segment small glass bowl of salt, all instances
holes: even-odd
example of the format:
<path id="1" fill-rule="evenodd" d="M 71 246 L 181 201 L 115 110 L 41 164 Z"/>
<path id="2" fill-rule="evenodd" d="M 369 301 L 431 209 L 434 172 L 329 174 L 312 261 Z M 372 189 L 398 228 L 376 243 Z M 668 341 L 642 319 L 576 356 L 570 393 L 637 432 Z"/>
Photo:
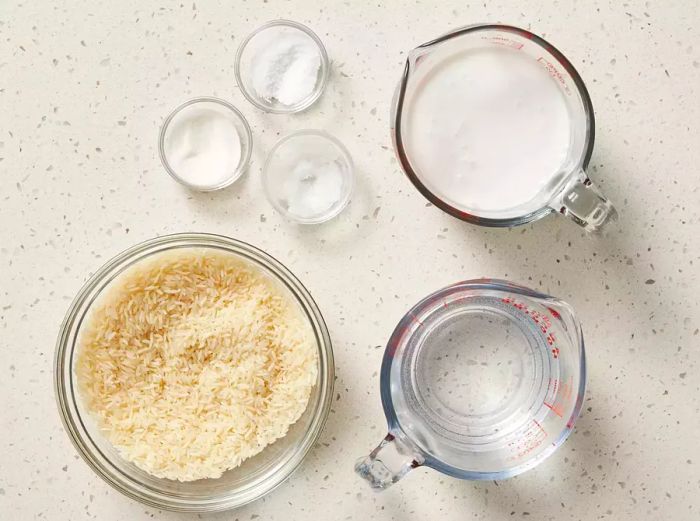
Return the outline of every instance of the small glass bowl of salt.
<path id="1" fill-rule="evenodd" d="M 266 196 L 275 209 L 290 220 L 302 224 L 316 224 L 324 222 L 338 215 L 346 206 L 350 198 L 354 182 L 353 163 L 350 154 L 341 142 L 326 132 L 318 130 L 302 130 L 284 137 L 270 151 L 262 171 L 262 183 Z"/>
<path id="2" fill-rule="evenodd" d="M 252 150 L 252 134 L 248 123 L 242 113 L 229 103 L 221 99 L 210 97 L 199 97 L 187 101 L 174 109 L 166 118 L 161 128 L 159 138 L 159 151 L 162 164 L 171 177 L 190 189 L 205 192 L 221 189 L 230 185 L 242 175 L 248 166 Z"/>
<path id="3" fill-rule="evenodd" d="M 286 20 L 275 20 L 262 25 L 243 40 L 238 49 L 235 61 L 235 76 L 242 93 L 254 106 L 266 112 L 279 114 L 300 112 L 306 109 L 319 99 L 327 82 L 330 68 L 328 56 L 323 44 L 317 35 L 309 28 L 299 23 Z"/>

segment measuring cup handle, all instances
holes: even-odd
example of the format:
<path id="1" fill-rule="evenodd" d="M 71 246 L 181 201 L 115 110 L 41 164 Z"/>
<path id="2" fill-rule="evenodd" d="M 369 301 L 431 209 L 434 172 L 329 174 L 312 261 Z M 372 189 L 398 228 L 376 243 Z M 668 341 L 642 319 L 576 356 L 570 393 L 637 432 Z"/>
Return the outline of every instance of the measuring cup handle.
<path id="1" fill-rule="evenodd" d="M 572 179 L 553 201 L 551 207 L 560 213 L 569 217 L 575 222 L 590 232 L 597 232 L 609 222 L 617 219 L 617 212 L 611 203 L 592 183 L 584 171 L 580 169 Z"/>
<path id="2" fill-rule="evenodd" d="M 424 460 L 408 441 L 391 433 L 389 433 L 375 449 L 367 457 L 359 459 L 355 465 L 355 472 L 368 481 L 372 488 L 378 490 L 384 490 L 401 479 L 411 470 L 421 465 Z"/>

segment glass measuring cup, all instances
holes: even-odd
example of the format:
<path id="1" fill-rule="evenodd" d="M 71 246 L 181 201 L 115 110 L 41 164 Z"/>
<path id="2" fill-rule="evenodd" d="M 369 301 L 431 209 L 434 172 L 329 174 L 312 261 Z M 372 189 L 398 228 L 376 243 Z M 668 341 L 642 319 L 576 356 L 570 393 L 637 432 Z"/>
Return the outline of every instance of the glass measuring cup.
<path id="1" fill-rule="evenodd" d="M 447 213 L 473 224 L 497 227 L 506 227 L 528 223 L 553 212 L 566 215 L 589 231 L 596 231 L 618 215 L 612 205 L 591 182 L 585 170 L 590 160 L 594 141 L 594 114 L 590 97 L 581 78 L 573 66 L 557 49 L 533 33 L 511 26 L 490 24 L 463 27 L 422 45 L 409 52 L 403 76 L 395 94 L 392 106 L 392 138 L 399 161 L 408 178 L 427 199 Z M 525 117 L 522 130 L 516 132 L 508 118 L 511 101 L 517 107 L 528 106 L 527 85 L 523 83 L 521 92 L 512 68 L 504 65 L 494 70 L 495 76 L 484 74 L 454 80 L 452 89 L 447 89 L 440 98 L 449 110 L 431 121 L 439 135 L 436 139 L 436 147 L 456 132 L 464 132 L 462 121 L 474 121 L 470 114 L 460 113 L 460 101 L 480 87 L 487 97 L 494 100 L 494 109 L 487 119 L 489 129 L 485 134 L 475 131 L 479 139 L 469 140 L 461 147 L 443 150 L 424 165 L 418 156 L 418 147 L 411 139 L 417 129 L 425 137 L 427 124 L 414 114 L 413 108 L 424 99 L 439 71 L 470 53 L 493 51 L 512 55 L 513 63 L 522 65 L 543 76 L 567 117 L 561 126 L 568 129 L 556 134 L 562 142 L 536 182 L 525 186 L 524 199 L 513 199 L 514 184 L 494 176 L 472 172 L 475 150 L 493 147 L 493 171 L 505 172 L 499 168 L 507 154 L 514 155 L 508 161 L 514 170 L 513 179 L 517 179 L 518 162 L 530 161 L 535 154 L 547 154 L 545 148 L 550 141 L 536 122 Z M 461 192 L 467 185 L 454 179 L 471 176 L 487 189 L 493 202 L 485 207 L 482 199 L 465 200 Z M 442 158 L 452 154 L 458 162 L 453 171 L 440 164 Z M 505 140 L 499 143 L 505 132 L 515 133 L 514 141 Z M 542 89 L 533 89 L 534 95 L 543 96 Z M 450 177 L 450 182 L 434 181 L 440 178 Z M 486 110 L 481 103 L 475 103 L 478 110 Z M 545 132 L 552 132 L 553 125 L 545 126 Z M 512 100 L 500 91 L 516 95 Z"/>
<path id="2" fill-rule="evenodd" d="M 388 342 L 382 362 L 380 390 L 383 407 L 388 423 L 388 434 L 369 456 L 358 461 L 354 469 L 376 489 L 386 489 L 415 467 L 426 466 L 459 479 L 491 480 L 508 478 L 536 466 L 554 451 L 567 438 L 580 411 L 585 389 L 585 359 L 582 332 L 570 306 L 563 301 L 505 281 L 483 279 L 457 283 L 437 291 L 420 301 L 400 321 Z"/>

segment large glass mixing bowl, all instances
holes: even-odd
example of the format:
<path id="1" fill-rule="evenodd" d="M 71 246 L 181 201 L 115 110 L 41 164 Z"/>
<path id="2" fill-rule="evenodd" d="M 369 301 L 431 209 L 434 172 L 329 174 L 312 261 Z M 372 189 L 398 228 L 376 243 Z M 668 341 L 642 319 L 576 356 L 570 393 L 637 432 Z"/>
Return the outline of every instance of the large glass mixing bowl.
<path id="1" fill-rule="evenodd" d="M 319 310 L 309 293 L 289 270 L 269 255 L 245 243 L 223 236 L 193 233 L 183 233 L 156 238 L 134 246 L 109 261 L 88 280 L 71 304 L 60 330 L 55 357 L 55 390 L 60 414 L 67 433 L 81 456 L 100 477 L 125 495 L 154 507 L 185 512 L 213 512 L 237 507 L 259 498 L 281 484 L 300 464 L 319 436 L 329 412 L 333 392 L 334 372 L 333 356 L 329 333 Z M 74 369 L 81 326 L 94 303 L 111 283 L 128 268 L 155 254 L 179 248 L 210 248 L 230 253 L 256 266 L 286 288 L 305 314 L 314 333 L 318 350 L 318 376 L 305 412 L 283 437 L 240 466 L 225 473 L 220 478 L 181 482 L 154 477 L 124 459 L 103 435 L 81 402 Z"/>

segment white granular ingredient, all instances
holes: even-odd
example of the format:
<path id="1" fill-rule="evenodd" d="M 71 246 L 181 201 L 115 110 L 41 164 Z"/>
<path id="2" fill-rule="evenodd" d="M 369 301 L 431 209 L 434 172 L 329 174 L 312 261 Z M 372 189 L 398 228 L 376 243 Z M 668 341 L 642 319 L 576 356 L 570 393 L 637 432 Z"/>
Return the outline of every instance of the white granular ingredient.
<path id="1" fill-rule="evenodd" d="M 297 303 L 273 280 L 252 265 L 226 253 L 195 248 L 159 254 L 131 267 L 110 287 L 82 328 L 76 370 L 81 399 L 108 439 L 124 458 L 154 476 L 183 481 L 218 477 L 287 433 L 289 427 L 303 414 L 317 376 L 317 355 L 311 327 Z"/>
<path id="2" fill-rule="evenodd" d="M 284 139 L 270 153 L 263 172 L 264 185 L 268 196 L 278 210 L 295 220 L 306 223 L 321 222 L 335 215 L 347 204 L 352 188 L 352 162 L 344 147 L 332 137 L 323 132 L 309 130 L 299 132 Z"/>
<path id="3" fill-rule="evenodd" d="M 257 50 L 251 64 L 252 85 L 258 96 L 270 102 L 277 101 L 282 104 L 290 106 L 301 102 L 312 94 L 316 85 L 321 64 L 321 56 L 318 46 L 314 40 L 306 34 L 296 29 L 284 27 L 274 27 L 264 31 L 257 36 L 255 43 Z"/>
<path id="4" fill-rule="evenodd" d="M 342 189 L 344 181 L 341 166 L 335 161 L 305 159 L 296 164 L 284 181 L 283 191 L 286 195 L 286 202 L 290 213 L 302 218 L 315 218 L 328 212 L 332 207 L 336 205 L 343 195 Z"/>
<path id="5" fill-rule="evenodd" d="M 212 188 L 224 183 L 233 176 L 237 169 L 241 158 L 241 142 L 233 115 L 226 108 L 214 103 L 198 103 L 184 108 L 175 115 L 168 125 L 165 137 L 164 150 L 168 163 L 177 176 L 196 188 Z"/>

